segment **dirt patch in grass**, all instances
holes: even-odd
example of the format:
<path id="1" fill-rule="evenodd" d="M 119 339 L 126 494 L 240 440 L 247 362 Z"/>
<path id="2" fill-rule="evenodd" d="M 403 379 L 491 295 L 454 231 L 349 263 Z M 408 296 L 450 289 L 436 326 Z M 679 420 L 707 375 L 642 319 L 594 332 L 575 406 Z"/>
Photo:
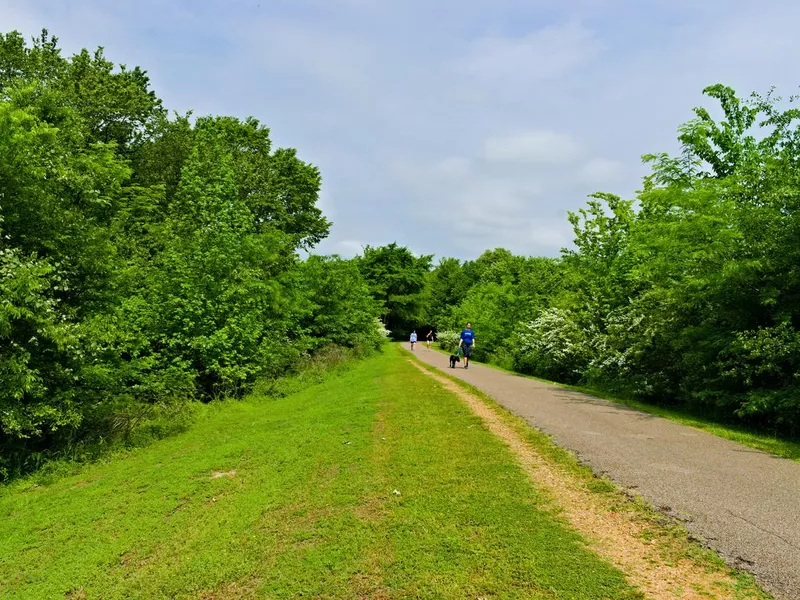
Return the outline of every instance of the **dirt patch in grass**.
<path id="1" fill-rule="evenodd" d="M 257 597 L 257 591 L 260 581 L 256 579 L 248 582 L 236 582 L 226 583 L 214 590 L 200 593 L 197 599 L 204 600 L 233 600 L 248 599 Z"/>
<path id="2" fill-rule="evenodd" d="M 289 535 L 289 534 L 311 530 L 321 521 L 335 514 L 335 508 L 328 506 L 313 506 L 301 502 L 273 509 L 265 513 L 260 524 L 257 526 L 260 530 Z"/>
<path id="3" fill-rule="evenodd" d="M 212 473 L 211 478 L 212 479 L 216 479 L 224 477 L 232 478 L 236 476 L 236 470 L 230 470 L 232 471 L 224 472 L 216 471 Z"/>
<path id="4" fill-rule="evenodd" d="M 483 422 L 488 429 L 506 443 L 516 456 L 521 466 L 538 487 L 549 494 L 563 516 L 588 542 L 590 547 L 624 573 L 629 583 L 654 600 L 673 600 L 677 598 L 688 600 L 739 598 L 735 591 L 736 581 L 726 572 L 712 569 L 685 556 L 683 552 L 669 552 L 669 534 L 665 531 L 661 535 L 632 510 L 620 510 L 610 505 L 603 495 L 590 491 L 580 479 L 544 457 L 503 420 L 501 415 L 479 398 L 469 393 L 448 379 L 430 372 L 411 360 L 412 364 L 460 397 Z"/>
<path id="5" fill-rule="evenodd" d="M 385 499 L 379 498 L 366 499 L 360 504 L 354 508 L 354 514 L 361 520 L 369 522 L 374 522 L 378 521 L 386 516 L 387 512 Z"/>
<path id="6" fill-rule="evenodd" d="M 381 588 L 375 580 L 375 575 L 370 573 L 356 573 L 350 580 L 350 586 L 353 591 L 353 598 L 360 600 L 387 600 L 393 597 L 387 590 Z"/>

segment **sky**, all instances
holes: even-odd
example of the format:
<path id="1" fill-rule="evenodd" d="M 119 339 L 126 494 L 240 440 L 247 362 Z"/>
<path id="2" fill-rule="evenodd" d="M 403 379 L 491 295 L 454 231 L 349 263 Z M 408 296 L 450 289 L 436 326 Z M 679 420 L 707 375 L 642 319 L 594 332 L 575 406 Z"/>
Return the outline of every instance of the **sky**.
<path id="1" fill-rule="evenodd" d="M 296 148 L 300 158 L 319 167 L 324 178 L 319 205 L 334 226 L 314 252 L 352 257 L 364 248 L 396 242 L 418 254 L 474 259 L 487 249 L 505 248 L 519 255 L 555 256 L 573 241 L 567 213 L 584 207 L 588 194 L 601 191 L 633 199 L 647 170 L 642 154 L 678 151 L 676 128 L 693 117 L 693 106 L 715 107 L 702 88 L 719 82 L 732 87 L 742 96 L 775 88 L 784 98 L 798 92 L 800 2 L 793 0 L 466 0 L 190 0 L 164 2 L 152 0 L 0 0 L 0 31 L 18 30 L 29 38 L 47 27 L 67 54 L 102 46 L 109 61 L 145 68 L 158 95 L 170 111 L 253 117 L 270 128 L 275 146 Z"/>

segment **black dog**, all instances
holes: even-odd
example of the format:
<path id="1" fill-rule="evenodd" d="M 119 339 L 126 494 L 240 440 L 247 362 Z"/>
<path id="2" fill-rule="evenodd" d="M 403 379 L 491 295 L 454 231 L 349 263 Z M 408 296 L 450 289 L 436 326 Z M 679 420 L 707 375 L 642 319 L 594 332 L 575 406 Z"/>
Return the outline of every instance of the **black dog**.
<path id="1" fill-rule="evenodd" d="M 455 355 L 450 355 L 450 368 L 455 368 L 455 366 L 456 362 L 460 362 L 460 356 L 457 354 L 453 354 Z"/>

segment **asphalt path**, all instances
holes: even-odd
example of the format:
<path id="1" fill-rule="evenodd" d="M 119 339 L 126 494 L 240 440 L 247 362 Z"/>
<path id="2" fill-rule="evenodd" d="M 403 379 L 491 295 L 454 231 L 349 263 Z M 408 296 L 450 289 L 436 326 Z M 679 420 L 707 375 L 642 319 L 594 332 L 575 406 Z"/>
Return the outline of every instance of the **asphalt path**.
<path id="1" fill-rule="evenodd" d="M 652 505 L 683 522 L 692 535 L 720 554 L 730 565 L 753 573 L 761 586 L 779 599 L 800 600 L 800 463 L 767 454 L 675 422 L 587 395 L 472 363 L 468 370 L 460 366 L 450 370 L 448 356 L 418 346 L 415 354 L 419 359 L 467 382 L 486 393 L 507 409 L 551 436 L 557 444 L 573 452 L 597 473 L 605 474 L 620 486 L 637 492 Z"/>

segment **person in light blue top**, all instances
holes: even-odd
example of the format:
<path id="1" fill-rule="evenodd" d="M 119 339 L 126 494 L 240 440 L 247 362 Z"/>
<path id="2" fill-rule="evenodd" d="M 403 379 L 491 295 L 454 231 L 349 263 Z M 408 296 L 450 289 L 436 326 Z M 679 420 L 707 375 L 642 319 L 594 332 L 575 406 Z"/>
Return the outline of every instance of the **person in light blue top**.
<path id="1" fill-rule="evenodd" d="M 465 359 L 465 363 L 464 368 L 467 369 L 469 364 L 469 360 L 475 341 L 475 334 L 471 327 L 471 323 L 467 323 L 466 328 L 462 330 L 459 343 L 459 348 L 463 350 L 463 354 Z"/>
<path id="2" fill-rule="evenodd" d="M 415 330 L 411 333 L 410 339 L 410 343 L 411 349 L 413 352 L 415 349 L 415 345 L 417 341 L 417 334 Z"/>

